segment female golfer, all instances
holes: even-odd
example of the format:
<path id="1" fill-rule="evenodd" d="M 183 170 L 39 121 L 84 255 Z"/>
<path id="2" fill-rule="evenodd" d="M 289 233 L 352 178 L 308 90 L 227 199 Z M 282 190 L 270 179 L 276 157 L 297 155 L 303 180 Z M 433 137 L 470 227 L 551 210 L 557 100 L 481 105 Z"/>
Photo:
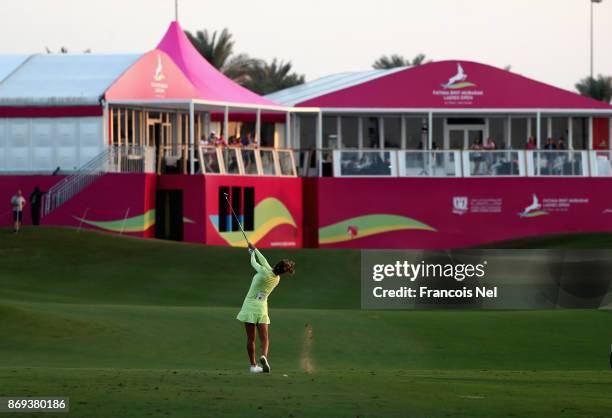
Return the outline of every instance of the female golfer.
<path id="1" fill-rule="evenodd" d="M 250 242 L 248 246 L 251 257 L 251 264 L 257 272 L 253 278 L 250 288 L 244 300 L 241 310 L 237 316 L 238 321 L 244 322 L 247 336 L 247 350 L 250 362 L 250 373 L 270 373 L 270 366 L 267 358 L 269 348 L 268 329 L 269 321 L 267 300 L 269 295 L 279 283 L 281 275 L 286 273 L 294 274 L 295 262 L 288 260 L 281 260 L 272 268 L 264 257 Z M 256 348 L 255 339 L 256 329 L 259 336 L 262 354 L 259 360 L 261 367 L 256 364 Z"/>

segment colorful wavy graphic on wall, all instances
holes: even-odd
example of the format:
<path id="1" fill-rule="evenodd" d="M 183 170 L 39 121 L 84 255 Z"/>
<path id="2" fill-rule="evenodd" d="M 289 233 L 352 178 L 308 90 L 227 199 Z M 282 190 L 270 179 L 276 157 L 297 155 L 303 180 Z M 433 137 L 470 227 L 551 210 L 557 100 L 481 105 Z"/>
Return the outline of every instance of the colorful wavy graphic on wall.
<path id="1" fill-rule="evenodd" d="M 477 85 L 473 83 L 469 82 L 460 82 L 462 83 L 458 83 L 447 86 L 448 89 L 455 90 L 463 89 L 467 88 L 476 87 Z"/>
<path id="2" fill-rule="evenodd" d="M 539 210 L 541 211 L 533 211 L 525 214 L 523 213 L 519 213 L 519 216 L 523 218 L 531 218 L 543 216 L 548 215 L 550 214 L 546 211 Z"/>
<path id="3" fill-rule="evenodd" d="M 437 232 L 437 230 L 431 226 L 411 218 L 397 215 L 381 214 L 371 214 L 352 218 L 330 225 L 319 228 L 319 244 L 331 244 L 343 242 L 388 232 L 404 230 L 419 230 L 424 231 Z"/>
<path id="4" fill-rule="evenodd" d="M 72 216 L 81 223 L 107 231 L 121 233 L 135 233 L 147 231 L 147 230 L 155 225 L 156 212 L 155 209 L 151 209 L 143 214 L 131 217 L 102 221 L 98 221 L 90 219 Z M 184 217 L 183 220 L 184 223 L 194 223 L 194 221 L 188 218 Z"/>
<path id="5" fill-rule="evenodd" d="M 283 225 L 289 225 L 297 229 L 297 226 L 291 214 L 284 204 L 279 200 L 275 198 L 266 198 L 257 204 L 254 209 L 254 227 L 253 231 L 245 231 L 248 239 L 251 243 L 256 244 L 271 231 L 278 226 Z M 210 221 L 221 237 L 226 241 L 228 245 L 235 247 L 246 247 L 246 244 L 240 231 L 222 232 L 219 231 L 219 215 L 209 215 Z"/>

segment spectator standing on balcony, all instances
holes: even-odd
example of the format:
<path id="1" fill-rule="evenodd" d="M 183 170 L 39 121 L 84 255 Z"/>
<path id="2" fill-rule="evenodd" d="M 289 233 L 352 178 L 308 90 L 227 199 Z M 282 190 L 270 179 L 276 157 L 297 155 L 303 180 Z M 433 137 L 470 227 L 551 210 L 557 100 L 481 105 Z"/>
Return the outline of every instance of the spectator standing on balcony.
<path id="1" fill-rule="evenodd" d="M 496 142 L 492 139 L 494 138 L 489 137 L 483 147 L 483 149 L 488 150 L 493 150 L 497 149 L 497 147 Z"/>
<path id="2" fill-rule="evenodd" d="M 548 137 L 547 142 L 544 147 L 545 150 L 556 150 L 557 148 L 556 146 L 553 138 L 549 138 Z"/>
<path id="3" fill-rule="evenodd" d="M 552 171 L 554 167 L 555 157 L 556 157 L 555 153 L 546 153 L 544 157 L 545 157 L 546 163 L 546 169 L 549 171 L 545 174 L 552 174 Z M 549 137 L 547 140 L 546 144 L 544 145 L 543 149 L 547 151 L 552 151 L 556 150 L 556 146 L 554 140 L 554 139 Z"/>
<path id="4" fill-rule="evenodd" d="M 533 137 L 529 137 L 527 141 L 526 148 L 528 150 L 533 150 L 537 148 L 536 145 L 535 141 Z"/>
<path id="5" fill-rule="evenodd" d="M 558 174 L 562 174 L 562 172 L 565 166 L 570 162 L 568 153 L 563 152 L 567 149 L 565 142 L 564 137 L 560 137 L 559 141 L 558 141 L 556 149 L 562 152 L 558 152 L 558 166 L 557 168 Z"/>
<path id="6" fill-rule="evenodd" d="M 217 136 L 214 141 L 214 145 L 218 147 L 224 147 L 227 145 L 224 140 L 223 137 L 219 136 Z"/>
<path id="7" fill-rule="evenodd" d="M 563 137 L 561 137 L 558 142 L 557 146 L 557 150 L 565 150 L 567 149 L 565 143 L 565 141 Z"/>
<path id="8" fill-rule="evenodd" d="M 200 138 L 199 143 L 200 146 L 207 146 L 211 145 L 210 139 L 205 137 L 201 137 L 203 138 Z"/>
<path id="9" fill-rule="evenodd" d="M 472 159 L 474 162 L 474 170 L 473 175 L 480 175 L 480 169 L 481 163 L 483 159 L 482 152 L 483 148 L 480 139 L 476 138 L 470 147 L 470 150 L 477 151 L 472 153 Z"/>
<path id="10" fill-rule="evenodd" d="M 492 166 L 496 163 L 496 160 L 495 155 L 491 154 L 485 153 L 485 157 L 487 166 L 487 173 L 489 173 L 490 174 Z M 497 146 L 497 145 L 493 139 L 493 138 L 489 137 L 486 142 L 483 146 L 484 151 L 492 151 L 496 150 Z"/>
<path id="11" fill-rule="evenodd" d="M 253 140 L 252 135 L 250 132 L 246 132 L 246 133 L 240 140 L 241 145 L 244 147 L 248 147 L 254 145 L 254 141 Z"/>
<path id="12" fill-rule="evenodd" d="M 30 202 L 30 206 L 32 222 L 33 226 L 38 226 L 40 223 L 40 211 L 42 202 L 42 198 L 45 193 L 46 192 L 42 192 L 38 186 L 35 187 L 29 198 Z"/>

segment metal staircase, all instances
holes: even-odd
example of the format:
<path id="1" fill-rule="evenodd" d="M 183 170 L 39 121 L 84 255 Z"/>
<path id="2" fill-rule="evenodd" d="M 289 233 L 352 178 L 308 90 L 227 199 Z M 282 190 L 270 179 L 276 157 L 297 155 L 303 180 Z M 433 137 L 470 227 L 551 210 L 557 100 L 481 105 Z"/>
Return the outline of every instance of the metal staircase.
<path id="1" fill-rule="evenodd" d="M 105 173 L 110 172 L 117 171 L 118 151 L 116 147 L 109 147 L 71 174 L 50 188 L 43 198 L 43 204 L 42 217 L 47 216 L 74 196 L 93 183 Z"/>

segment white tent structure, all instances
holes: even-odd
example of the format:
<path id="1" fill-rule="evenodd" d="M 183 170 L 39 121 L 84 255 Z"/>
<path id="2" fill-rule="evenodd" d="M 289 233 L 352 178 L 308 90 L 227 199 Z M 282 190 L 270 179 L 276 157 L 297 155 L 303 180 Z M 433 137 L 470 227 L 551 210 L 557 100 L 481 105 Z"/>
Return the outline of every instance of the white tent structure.
<path id="1" fill-rule="evenodd" d="M 74 54 L 36 54 L 32 55 L 10 55 L 0 56 L 0 171 L 20 173 L 50 172 L 59 167 L 63 170 L 74 170 L 93 158 L 105 148 L 104 139 L 103 107 L 100 99 L 112 83 L 142 55 Z"/>

